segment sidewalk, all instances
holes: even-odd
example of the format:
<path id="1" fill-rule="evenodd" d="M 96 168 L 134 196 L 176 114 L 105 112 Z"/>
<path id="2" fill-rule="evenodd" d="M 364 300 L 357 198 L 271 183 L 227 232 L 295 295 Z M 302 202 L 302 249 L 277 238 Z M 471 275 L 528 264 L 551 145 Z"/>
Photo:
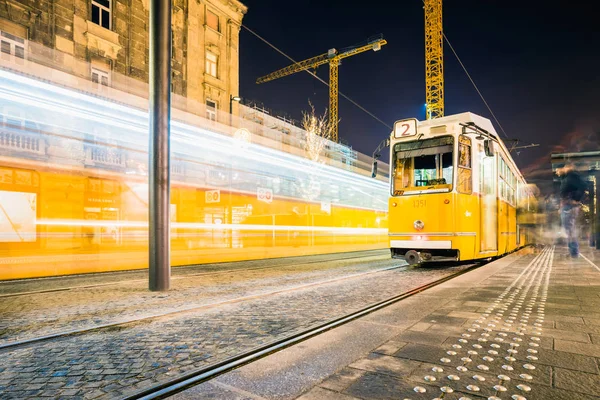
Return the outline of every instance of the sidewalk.
<path id="1" fill-rule="evenodd" d="M 567 250 L 547 248 L 534 258 L 522 258 L 452 301 L 443 308 L 428 315 L 401 334 L 321 383 L 300 399 L 377 399 L 390 398 L 431 399 L 437 397 L 447 399 L 485 398 L 496 399 L 560 399 L 571 400 L 600 398 L 600 283 L 599 252 L 588 252 L 581 259 L 571 260 L 561 256 Z"/>
<path id="2" fill-rule="evenodd" d="M 548 247 L 542 250 L 525 250 L 494 262 L 388 307 L 179 394 L 174 399 L 214 398 L 223 399 L 299 399 L 303 400 L 438 399 L 588 400 L 600 398 L 600 251 L 586 250 L 582 259 L 564 259 L 565 248 Z"/>

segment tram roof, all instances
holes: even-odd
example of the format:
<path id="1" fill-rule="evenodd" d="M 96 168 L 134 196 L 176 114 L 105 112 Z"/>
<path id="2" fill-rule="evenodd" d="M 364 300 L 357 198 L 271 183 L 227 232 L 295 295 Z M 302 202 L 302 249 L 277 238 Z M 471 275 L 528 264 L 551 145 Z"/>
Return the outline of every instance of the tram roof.
<path id="1" fill-rule="evenodd" d="M 473 113 L 471 112 L 465 112 L 463 113 L 455 114 L 433 119 L 421 121 L 418 121 L 418 128 L 428 127 L 432 128 L 434 127 L 453 124 L 470 122 L 487 131 L 492 138 L 497 141 L 502 149 L 507 160 L 510 163 L 520 179 L 524 182 L 526 181 L 511 155 L 510 152 L 502 140 L 497 133 L 492 123 L 489 119 Z"/>

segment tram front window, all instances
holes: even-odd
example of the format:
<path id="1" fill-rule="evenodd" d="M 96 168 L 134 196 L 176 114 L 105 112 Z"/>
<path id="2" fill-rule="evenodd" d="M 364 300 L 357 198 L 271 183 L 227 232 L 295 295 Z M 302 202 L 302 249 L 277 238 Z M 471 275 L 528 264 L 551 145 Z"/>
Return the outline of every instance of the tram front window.
<path id="1" fill-rule="evenodd" d="M 452 190 L 453 172 L 453 137 L 440 137 L 410 142 L 398 143 L 394 146 L 394 157 L 393 186 L 392 191 L 395 196 L 417 193 L 430 190 L 435 192 Z"/>

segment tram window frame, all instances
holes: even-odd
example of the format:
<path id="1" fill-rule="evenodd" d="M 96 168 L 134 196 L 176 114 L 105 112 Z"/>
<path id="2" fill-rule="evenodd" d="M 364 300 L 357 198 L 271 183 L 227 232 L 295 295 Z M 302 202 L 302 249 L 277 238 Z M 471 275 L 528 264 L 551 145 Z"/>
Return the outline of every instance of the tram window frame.
<path id="1" fill-rule="evenodd" d="M 511 205 L 515 207 L 515 190 L 516 178 L 509 165 L 504 158 L 504 156 L 499 156 L 499 177 L 500 175 L 499 184 L 499 197 Z"/>
<path id="2" fill-rule="evenodd" d="M 393 174 L 390 187 L 392 196 L 403 196 L 415 194 L 425 194 L 429 192 L 436 193 L 442 191 L 452 192 L 454 185 L 454 177 L 456 168 L 454 157 L 455 149 L 454 147 L 455 137 L 451 135 L 446 135 L 421 140 L 403 141 L 395 143 L 393 149 Z M 430 156 L 432 155 L 436 156 L 436 178 L 425 182 L 432 182 L 425 185 L 416 185 L 419 180 L 415 175 L 415 156 Z M 450 177 L 445 181 L 443 167 L 445 159 L 444 155 L 450 153 Z M 403 152 L 409 157 L 398 158 Z M 404 167 L 398 166 L 401 160 Z M 440 150 L 439 152 L 431 152 L 435 149 Z M 449 149 L 449 151 L 440 151 L 445 149 Z M 442 155 L 438 160 L 437 156 Z"/>
<path id="3" fill-rule="evenodd" d="M 472 140 L 466 136 L 463 135 L 459 136 L 457 158 L 457 192 L 465 194 L 473 194 L 473 176 L 472 169 L 473 165 L 472 146 Z M 468 158 L 466 160 L 462 158 L 463 153 Z M 462 150 L 466 147 L 466 151 Z"/>

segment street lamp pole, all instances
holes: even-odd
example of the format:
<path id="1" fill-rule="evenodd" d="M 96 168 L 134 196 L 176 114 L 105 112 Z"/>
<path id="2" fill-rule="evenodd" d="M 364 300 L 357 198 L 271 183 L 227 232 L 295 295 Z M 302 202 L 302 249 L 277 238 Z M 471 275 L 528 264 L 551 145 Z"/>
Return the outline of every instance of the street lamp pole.
<path id="1" fill-rule="evenodd" d="M 230 126 L 232 126 L 232 119 L 233 105 L 233 101 L 239 102 L 240 100 L 241 102 L 241 97 L 237 96 L 230 95 L 229 107 L 230 119 Z"/>
<path id="2" fill-rule="evenodd" d="M 150 0 L 149 15 L 149 81 L 150 85 L 149 102 L 149 121 L 150 129 L 149 152 L 149 287 L 150 291 L 165 291 L 169 289 L 170 283 L 170 220 L 169 216 L 170 200 L 170 162 L 169 158 L 170 132 L 170 111 L 171 95 L 170 91 L 171 77 L 171 26 L 172 0 Z"/>

